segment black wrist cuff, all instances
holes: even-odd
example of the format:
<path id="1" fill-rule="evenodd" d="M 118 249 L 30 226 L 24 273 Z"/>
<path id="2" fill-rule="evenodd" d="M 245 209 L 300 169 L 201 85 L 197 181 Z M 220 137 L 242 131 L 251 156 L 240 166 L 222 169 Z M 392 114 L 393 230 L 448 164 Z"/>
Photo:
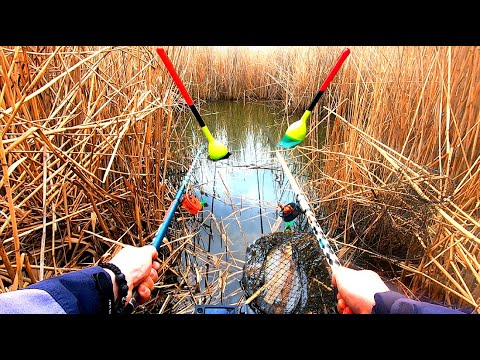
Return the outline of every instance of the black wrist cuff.
<path id="1" fill-rule="evenodd" d="M 114 297 L 112 280 L 110 275 L 104 271 L 100 271 L 92 275 L 95 281 L 96 287 L 99 292 L 99 308 L 97 312 L 103 314 L 113 314 L 113 309 Z"/>
<path id="2" fill-rule="evenodd" d="M 121 271 L 115 264 L 111 263 L 103 263 L 98 266 L 108 269 L 112 271 L 115 275 L 115 277 L 119 291 L 118 298 L 114 306 L 115 313 L 122 314 L 124 310 L 128 293 L 128 285 L 125 276 Z"/>

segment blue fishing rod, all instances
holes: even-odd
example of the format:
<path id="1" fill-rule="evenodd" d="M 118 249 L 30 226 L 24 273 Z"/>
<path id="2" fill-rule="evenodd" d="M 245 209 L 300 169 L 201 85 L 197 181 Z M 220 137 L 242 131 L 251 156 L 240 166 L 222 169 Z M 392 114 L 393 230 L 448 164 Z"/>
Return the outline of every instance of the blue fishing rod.
<path id="1" fill-rule="evenodd" d="M 187 172 L 181 185 L 176 194 L 174 199 L 171 204 L 152 242 L 152 244 L 157 250 L 159 250 L 165 236 L 170 223 L 172 220 L 175 212 L 181 202 L 182 197 L 191 178 L 194 167 L 205 147 L 205 145 L 201 145 Z"/>
<path id="2" fill-rule="evenodd" d="M 151 244 L 159 251 L 161 245 L 166 235 L 167 230 L 181 201 L 191 177 L 196 163 L 200 157 L 201 153 L 204 151 L 205 145 L 201 145 L 196 154 L 176 194 L 165 215 L 162 223 L 159 227 L 156 234 L 153 239 Z M 125 307 L 124 312 L 128 314 L 133 312 L 133 311 L 138 305 L 138 293 L 135 288 L 132 298 Z"/>

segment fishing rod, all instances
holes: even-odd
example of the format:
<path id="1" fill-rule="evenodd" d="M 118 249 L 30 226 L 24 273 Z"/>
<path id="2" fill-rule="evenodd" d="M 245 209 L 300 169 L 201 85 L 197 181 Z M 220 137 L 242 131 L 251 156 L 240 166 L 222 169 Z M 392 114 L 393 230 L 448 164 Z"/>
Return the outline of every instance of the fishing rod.
<path id="1" fill-rule="evenodd" d="M 327 77 L 324 81 L 319 90 L 300 120 L 293 123 L 288 127 L 283 137 L 277 145 L 277 147 L 286 149 L 294 147 L 299 144 L 305 139 L 307 131 L 307 127 L 306 123 L 314 108 L 345 60 L 351 52 L 347 47 L 342 52 L 335 65 L 332 69 Z"/>
<path id="2" fill-rule="evenodd" d="M 164 63 L 167 69 L 181 93 L 183 97 L 200 126 L 202 131 L 208 142 L 208 148 L 209 158 L 214 161 L 228 158 L 231 154 L 225 145 L 220 142 L 215 140 L 202 118 L 195 105 L 192 99 L 181 80 L 168 56 L 163 48 L 157 48 L 156 50 L 161 59 Z"/>
<path id="3" fill-rule="evenodd" d="M 291 173 L 283 156 L 280 151 L 276 150 L 276 156 L 283 169 L 292 189 L 296 195 L 296 199 L 301 209 L 305 215 L 309 224 L 312 229 L 315 236 L 332 270 L 335 268 L 340 266 L 340 263 L 328 241 L 326 236 L 317 221 L 314 214 L 309 205 L 308 201 Z"/>
<path id="4" fill-rule="evenodd" d="M 194 167 L 205 147 L 205 145 L 201 145 L 196 154 L 178 190 L 165 215 L 161 225 L 159 227 L 153 239 L 151 244 L 159 251 L 161 245 L 166 235 L 167 230 L 174 216 L 176 210 L 181 202 L 182 197 L 191 178 Z M 138 306 L 138 293 L 134 288 L 134 293 L 130 301 L 126 306 L 124 310 L 125 313 L 132 313 L 134 309 Z"/>

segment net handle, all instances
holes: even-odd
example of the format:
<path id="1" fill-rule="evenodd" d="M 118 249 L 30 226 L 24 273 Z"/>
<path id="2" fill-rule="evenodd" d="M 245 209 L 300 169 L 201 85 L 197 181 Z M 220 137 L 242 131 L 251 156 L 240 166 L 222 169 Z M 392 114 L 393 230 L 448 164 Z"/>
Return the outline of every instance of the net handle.
<path id="1" fill-rule="evenodd" d="M 279 150 L 276 150 L 276 155 L 277 159 L 281 165 L 285 174 L 286 175 L 292 189 L 296 195 L 296 199 L 301 209 L 304 213 L 311 228 L 319 244 L 326 259 L 332 270 L 337 267 L 341 266 L 339 261 L 325 234 L 320 226 L 313 213 L 305 196 L 291 172 L 283 156 Z"/>

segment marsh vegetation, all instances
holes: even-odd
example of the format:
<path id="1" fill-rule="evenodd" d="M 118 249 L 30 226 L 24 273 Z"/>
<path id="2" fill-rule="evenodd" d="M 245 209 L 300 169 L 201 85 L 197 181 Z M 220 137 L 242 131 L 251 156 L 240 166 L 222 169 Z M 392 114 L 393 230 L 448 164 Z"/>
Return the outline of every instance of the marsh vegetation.
<path id="1" fill-rule="evenodd" d="M 444 46 L 383 47 L 355 47 L 311 115 L 306 140 L 289 153 L 289 160 L 307 195 L 342 264 L 377 270 L 400 290 L 413 297 L 424 297 L 456 307 L 478 308 L 480 304 L 480 120 L 480 47 Z M 114 254 L 124 244 L 139 246 L 151 242 L 202 137 L 199 129 L 188 125 L 190 111 L 152 47 L 0 46 L 0 160 L 3 168 L 0 183 L 0 292 L 11 291 L 48 277 L 99 263 Z M 281 134 L 309 104 L 343 47 L 210 47 L 166 46 L 167 51 L 200 110 L 217 100 L 269 103 L 278 118 L 274 131 Z M 195 302 L 221 299 L 233 273 L 241 272 L 242 262 L 230 263 L 232 257 L 221 257 L 198 245 L 198 220 L 181 210 L 160 250 L 162 266 L 153 299 L 140 310 L 149 313 L 190 313 Z M 212 219 L 216 212 L 207 206 L 204 215 Z M 210 223 L 222 232 L 222 219 Z M 187 253 L 196 260 L 184 262 Z M 212 275 L 205 286 L 206 270 Z"/>

